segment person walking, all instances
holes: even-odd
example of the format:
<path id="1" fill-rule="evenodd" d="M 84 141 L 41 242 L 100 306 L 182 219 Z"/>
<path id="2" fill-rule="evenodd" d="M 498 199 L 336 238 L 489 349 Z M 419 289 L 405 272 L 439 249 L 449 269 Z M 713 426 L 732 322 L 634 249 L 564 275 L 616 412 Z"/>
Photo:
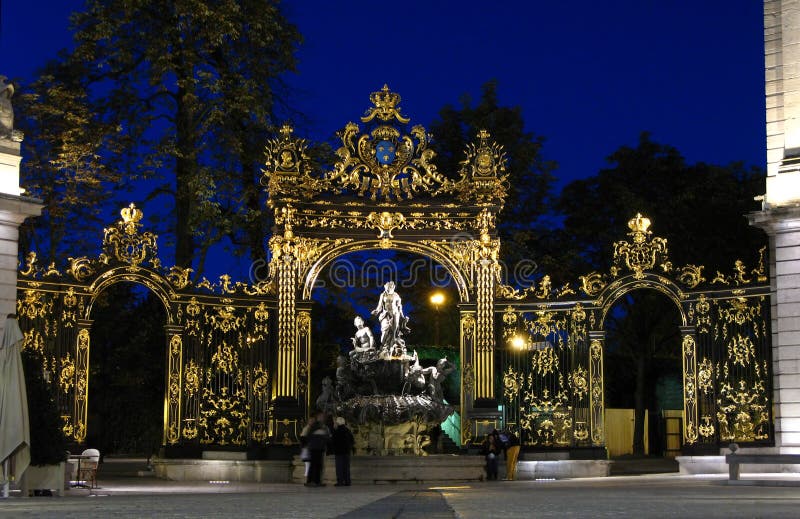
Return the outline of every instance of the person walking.
<path id="1" fill-rule="evenodd" d="M 332 437 L 333 450 L 335 457 L 336 474 L 337 482 L 335 486 L 351 486 L 350 462 L 350 458 L 354 448 L 354 438 L 352 433 L 346 425 L 346 420 L 342 417 L 337 417 Z"/>
<path id="2" fill-rule="evenodd" d="M 517 436 L 509 429 L 508 429 L 501 434 L 501 440 L 504 440 L 503 443 L 505 451 L 506 465 L 506 480 L 513 481 L 516 479 L 516 472 L 518 457 L 520 450 L 520 442 Z"/>
<path id="3" fill-rule="evenodd" d="M 310 450 L 308 446 L 309 436 L 316 421 L 316 416 L 311 416 L 301 432 L 300 439 L 301 450 L 300 457 L 304 464 L 304 477 L 307 483 L 310 470 L 310 462 L 311 458 L 310 454 Z"/>
<path id="4" fill-rule="evenodd" d="M 325 423 L 325 413 L 318 413 L 315 422 L 311 425 L 308 437 L 308 445 L 310 456 L 310 464 L 308 477 L 305 485 L 317 487 L 325 486 L 322 482 L 322 472 L 325 453 L 331 435 L 328 427 Z"/>

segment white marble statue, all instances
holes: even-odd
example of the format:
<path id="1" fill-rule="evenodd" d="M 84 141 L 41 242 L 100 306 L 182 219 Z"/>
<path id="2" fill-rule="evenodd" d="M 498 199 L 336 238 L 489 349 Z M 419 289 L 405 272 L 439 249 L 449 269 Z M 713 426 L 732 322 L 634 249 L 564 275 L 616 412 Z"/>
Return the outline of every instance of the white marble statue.
<path id="1" fill-rule="evenodd" d="M 10 136 L 14 129 L 14 115 L 11 100 L 14 94 L 14 88 L 12 84 L 8 84 L 5 82 L 6 78 L 5 76 L 0 76 L 0 136 Z"/>

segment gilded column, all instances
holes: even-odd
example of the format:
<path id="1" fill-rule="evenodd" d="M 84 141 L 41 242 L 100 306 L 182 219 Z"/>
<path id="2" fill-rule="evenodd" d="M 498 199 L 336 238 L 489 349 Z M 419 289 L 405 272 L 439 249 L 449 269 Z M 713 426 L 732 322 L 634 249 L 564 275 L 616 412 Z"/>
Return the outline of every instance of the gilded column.
<path id="1" fill-rule="evenodd" d="M 74 355 L 75 361 L 74 397 L 73 418 L 73 438 L 75 442 L 81 444 L 85 441 L 87 429 L 89 386 L 90 333 L 92 324 L 91 320 L 80 319 L 77 323 L 78 329 Z"/>
<path id="2" fill-rule="evenodd" d="M 181 428 L 182 383 L 183 375 L 183 353 L 182 326 L 168 325 L 165 327 L 167 342 L 167 366 L 164 405 L 163 445 L 175 445 L 180 441 Z"/>
<path id="3" fill-rule="evenodd" d="M 276 264 L 276 270 L 278 286 L 278 316 L 276 394 L 276 398 L 298 398 L 298 370 L 299 366 L 296 303 L 298 277 L 297 268 L 296 247 L 290 240 L 279 237 L 273 245 L 273 260 Z"/>
<path id="4" fill-rule="evenodd" d="M 469 414 L 475 394 L 474 356 L 473 358 L 476 330 L 475 311 L 461 311 L 460 327 L 461 383 L 460 399 L 461 415 L 461 445 L 468 444 L 473 438 L 473 422 L 470 418 Z"/>
<path id="5" fill-rule="evenodd" d="M 306 409 L 310 409 L 311 404 L 309 391 L 311 374 L 309 368 L 311 360 L 311 316 L 310 309 L 303 309 L 297 313 L 297 349 L 299 356 L 299 362 L 297 366 L 297 387 L 298 395 Z"/>
<path id="6" fill-rule="evenodd" d="M 590 402 L 590 425 L 592 446 L 601 447 L 605 445 L 604 432 L 604 378 L 603 363 L 605 336 L 605 331 L 589 331 L 589 380 L 590 388 L 589 392 Z"/>
<path id="7" fill-rule="evenodd" d="M 498 266 L 496 258 L 499 244 L 484 233 L 481 237 L 480 248 L 480 258 L 478 262 L 476 285 L 476 328 L 474 354 L 475 384 L 475 400 L 494 400 L 494 308 L 495 276 Z"/>
<path id="8" fill-rule="evenodd" d="M 696 443 L 698 439 L 698 414 L 697 391 L 697 347 L 694 326 L 681 326 L 682 346 L 683 386 L 684 416 L 683 441 L 685 445 L 692 445 Z"/>

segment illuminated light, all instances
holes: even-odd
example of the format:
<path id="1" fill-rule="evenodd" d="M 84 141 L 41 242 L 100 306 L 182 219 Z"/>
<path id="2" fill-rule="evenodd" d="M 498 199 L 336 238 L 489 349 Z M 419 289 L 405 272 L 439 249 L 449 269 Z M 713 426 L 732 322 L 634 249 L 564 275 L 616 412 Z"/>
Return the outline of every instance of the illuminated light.
<path id="1" fill-rule="evenodd" d="M 512 338 L 511 342 L 512 346 L 518 349 L 522 349 L 526 346 L 526 342 L 524 338 L 518 335 L 516 335 Z"/>
<path id="2" fill-rule="evenodd" d="M 470 489 L 473 487 L 469 486 L 440 486 L 436 487 L 429 487 L 428 490 L 453 490 L 466 489 Z"/>
<path id="3" fill-rule="evenodd" d="M 430 302 L 435 305 L 440 305 L 444 302 L 445 298 L 444 294 L 440 292 L 435 292 L 437 293 L 432 294 L 430 298 Z"/>

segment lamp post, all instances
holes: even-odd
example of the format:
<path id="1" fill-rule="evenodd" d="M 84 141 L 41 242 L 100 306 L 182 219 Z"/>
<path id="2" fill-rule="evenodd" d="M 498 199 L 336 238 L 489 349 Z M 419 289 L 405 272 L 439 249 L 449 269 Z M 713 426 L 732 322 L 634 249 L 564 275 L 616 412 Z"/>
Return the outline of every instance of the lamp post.
<path id="1" fill-rule="evenodd" d="M 445 300 L 445 295 L 441 292 L 434 292 L 430 297 L 430 301 L 433 306 L 435 311 L 434 315 L 435 325 L 435 345 L 439 347 L 440 337 L 440 320 L 439 311 L 440 307 Z"/>

